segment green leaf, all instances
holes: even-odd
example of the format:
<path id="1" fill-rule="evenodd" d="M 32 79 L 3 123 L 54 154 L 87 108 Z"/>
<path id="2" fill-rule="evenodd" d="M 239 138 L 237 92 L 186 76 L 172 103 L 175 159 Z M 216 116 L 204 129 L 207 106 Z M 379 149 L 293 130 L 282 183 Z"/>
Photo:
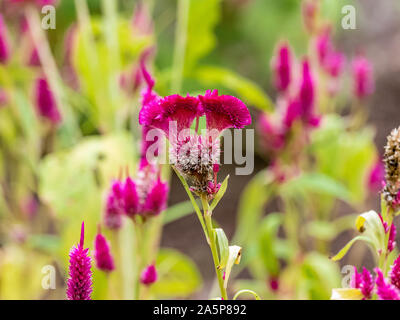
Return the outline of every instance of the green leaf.
<path id="1" fill-rule="evenodd" d="M 214 34 L 214 29 L 220 18 L 220 14 L 221 0 L 186 0 L 190 2 L 188 17 L 188 24 L 185 59 L 185 70 L 188 75 L 201 58 L 205 56 L 215 47 L 217 40 Z"/>
<path id="2" fill-rule="evenodd" d="M 224 287 L 227 288 L 227 286 L 229 278 L 232 268 L 234 264 L 239 264 L 241 256 L 241 252 L 242 248 L 239 246 L 233 245 L 235 246 L 229 246 L 229 255 L 225 270 L 225 274 Z"/>
<path id="3" fill-rule="evenodd" d="M 234 295 L 233 300 L 235 300 L 241 295 L 245 293 L 251 294 L 255 299 L 256 300 L 261 300 L 260 296 L 255 292 L 251 290 L 247 289 L 244 289 L 239 291 Z"/>
<path id="4" fill-rule="evenodd" d="M 331 258 L 331 260 L 336 261 L 341 260 L 347 253 L 355 242 L 359 240 L 364 241 L 373 245 L 369 237 L 363 236 L 356 236 L 345 245 L 336 255 Z"/>
<path id="5" fill-rule="evenodd" d="M 157 299 L 180 298 L 188 297 L 199 289 L 202 283 L 200 273 L 193 261 L 184 255 L 175 250 L 169 249 L 161 249 L 158 255 L 156 263 L 159 279 L 158 281 L 151 286 L 150 291 Z"/>
<path id="6" fill-rule="evenodd" d="M 194 210 L 191 201 L 187 200 L 189 201 L 184 201 L 171 206 L 161 214 L 163 214 L 163 223 L 166 224 L 173 222 L 192 213 Z"/>
<path id="7" fill-rule="evenodd" d="M 229 175 L 224 179 L 224 180 L 220 187 L 220 188 L 214 198 L 210 206 L 210 210 L 213 211 L 216 206 L 217 206 L 219 202 L 222 198 L 226 191 L 228 183 Z"/>
<path id="8" fill-rule="evenodd" d="M 218 267 L 219 269 L 223 269 L 226 265 L 229 257 L 229 243 L 224 231 L 220 228 L 217 228 L 213 230 L 215 230 L 219 251 L 220 259 L 220 263 Z"/>
<path id="9" fill-rule="evenodd" d="M 234 92 L 246 103 L 256 107 L 261 110 L 268 111 L 273 111 L 273 104 L 268 96 L 258 85 L 247 79 L 227 69 L 215 66 L 201 66 L 196 69 L 194 75 L 195 78 L 205 85 L 210 86 L 217 86 L 221 85 Z"/>
<path id="10" fill-rule="evenodd" d="M 368 237 L 374 246 L 377 252 L 385 248 L 385 231 L 381 220 L 379 216 L 375 211 L 371 210 L 362 214 L 357 217 L 356 222 L 356 227 L 358 231 Z"/>

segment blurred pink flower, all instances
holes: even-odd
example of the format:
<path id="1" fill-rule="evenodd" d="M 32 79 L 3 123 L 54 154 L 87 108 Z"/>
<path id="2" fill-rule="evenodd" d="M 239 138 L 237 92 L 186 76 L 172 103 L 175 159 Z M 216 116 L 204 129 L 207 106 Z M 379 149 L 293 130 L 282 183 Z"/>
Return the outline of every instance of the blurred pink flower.
<path id="1" fill-rule="evenodd" d="M 380 190 L 382 187 L 384 180 L 384 172 L 385 174 L 383 162 L 380 158 L 374 165 L 370 171 L 368 179 L 368 187 L 370 191 L 370 192 L 374 193 Z"/>
<path id="2" fill-rule="evenodd" d="M 400 255 L 399 255 L 394 262 L 389 273 L 389 276 L 391 284 L 395 286 L 396 288 L 400 290 Z"/>
<path id="3" fill-rule="evenodd" d="M 154 264 L 152 264 L 148 266 L 142 271 L 140 279 L 140 282 L 145 285 L 150 285 L 156 282 L 158 277 L 156 269 Z"/>
<path id="4" fill-rule="evenodd" d="M 286 91 L 289 86 L 291 81 L 292 63 L 292 56 L 291 51 L 289 45 L 285 42 L 283 42 L 278 45 L 276 55 L 273 60 L 274 79 L 275 87 L 280 91 Z"/>
<path id="5" fill-rule="evenodd" d="M 95 238 L 94 247 L 94 255 L 96 263 L 97 268 L 101 270 L 106 272 L 110 272 L 114 270 L 115 268 L 113 257 L 112 257 L 109 244 L 105 237 L 102 235 L 99 227 L 99 231 Z"/>
<path id="6" fill-rule="evenodd" d="M 369 61 L 362 55 L 358 55 L 357 57 L 353 59 L 352 63 L 353 79 L 354 94 L 358 99 L 362 99 L 373 93 L 374 89 L 373 68 Z"/>
<path id="7" fill-rule="evenodd" d="M 379 268 L 375 268 L 375 271 L 377 275 L 376 280 L 376 285 L 378 298 L 381 300 L 400 300 L 400 296 L 399 292 L 394 285 L 393 285 L 389 283 L 385 280 L 382 272 Z"/>
<path id="8" fill-rule="evenodd" d="M 38 114 L 42 117 L 48 119 L 52 124 L 58 124 L 61 120 L 61 115 L 57 107 L 55 99 L 46 79 L 44 78 L 37 78 L 35 85 L 35 103 L 37 110 Z"/>
<path id="9" fill-rule="evenodd" d="M 5 64 L 8 60 L 10 55 L 9 40 L 8 42 L 7 31 L 6 26 L 3 17 L 3 16 L 0 12 L 0 63 Z"/>
<path id="10" fill-rule="evenodd" d="M 302 12 L 303 22 L 306 29 L 309 33 L 313 33 L 315 31 L 316 27 L 316 20 L 318 12 L 319 6 L 319 5 L 318 1 L 314 0 L 304 0 L 306 1 L 302 1 Z"/>

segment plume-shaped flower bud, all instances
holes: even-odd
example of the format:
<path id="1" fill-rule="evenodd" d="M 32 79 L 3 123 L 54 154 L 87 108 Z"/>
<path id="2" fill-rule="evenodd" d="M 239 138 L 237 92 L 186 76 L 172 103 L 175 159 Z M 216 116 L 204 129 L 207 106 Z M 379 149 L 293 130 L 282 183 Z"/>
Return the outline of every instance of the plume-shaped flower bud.
<path id="1" fill-rule="evenodd" d="M 109 244 L 105 237 L 101 234 L 100 229 L 100 227 L 97 235 L 96 236 L 94 244 L 94 250 L 95 250 L 94 254 L 97 268 L 101 270 L 106 272 L 110 272 L 114 270 L 115 269 L 113 257 L 112 257 Z"/>
<path id="2" fill-rule="evenodd" d="M 138 213 L 139 207 L 139 200 L 136 185 L 134 181 L 129 177 L 127 177 L 125 181 L 124 188 L 124 208 L 125 214 L 132 218 L 132 217 Z"/>
<path id="3" fill-rule="evenodd" d="M 124 186 L 120 181 L 116 180 L 111 184 L 111 189 L 107 195 L 104 213 L 104 223 L 107 228 L 112 229 L 119 229 L 122 224 L 122 215 L 124 208 Z"/>
<path id="4" fill-rule="evenodd" d="M 399 291 L 400 289 L 400 254 L 396 259 L 391 267 L 391 269 L 389 275 L 391 284 L 393 284 Z"/>
<path id="5" fill-rule="evenodd" d="M 358 99 L 362 99 L 373 93 L 374 89 L 373 72 L 372 66 L 368 60 L 364 56 L 360 55 L 352 61 L 353 78 L 354 94 Z"/>
<path id="6" fill-rule="evenodd" d="M 314 115 L 315 95 L 315 84 L 313 76 L 311 70 L 310 65 L 307 59 L 304 59 L 302 66 L 302 77 L 298 100 L 299 98 L 300 109 L 301 115 L 304 123 L 313 127 L 319 126 L 319 118 Z"/>
<path id="7" fill-rule="evenodd" d="M 361 277 L 361 284 L 360 286 L 361 292 L 363 295 L 365 300 L 366 299 L 371 299 L 374 287 L 374 282 L 372 277 L 369 271 L 364 267 L 363 266 L 363 270 L 360 279 Z"/>
<path id="8" fill-rule="evenodd" d="M 44 78 L 37 78 L 35 86 L 35 102 L 37 109 L 38 114 L 44 118 L 48 119 L 51 123 L 56 124 L 61 121 L 61 116 L 59 111 L 57 107 L 55 99 L 46 79 Z"/>
<path id="9" fill-rule="evenodd" d="M 81 232 L 80 242 L 77 246 L 72 248 L 69 255 L 70 257 L 69 274 L 69 278 L 67 282 L 67 296 L 68 300 L 91 300 L 92 286 L 91 258 L 88 254 L 88 248 L 84 249 L 84 223 L 82 223 Z"/>
<path id="10" fill-rule="evenodd" d="M 0 13 L 0 63 L 5 63 L 8 61 L 10 52 L 9 51 L 9 45 L 8 41 L 7 34 L 6 26 L 3 19 L 3 17 Z"/>
<path id="11" fill-rule="evenodd" d="M 382 272 L 379 268 L 375 268 L 375 272 L 377 273 L 376 282 L 377 294 L 380 300 L 400 300 L 400 297 L 399 292 L 394 285 L 391 284 L 386 282 L 386 280 L 385 280 Z"/>
<path id="12" fill-rule="evenodd" d="M 286 91 L 290 84 L 291 78 L 292 60 L 290 48 L 287 43 L 282 43 L 278 46 L 276 56 L 273 62 L 273 67 L 275 75 L 275 79 L 274 80 L 277 90 L 282 91 Z"/>
<path id="13" fill-rule="evenodd" d="M 161 213 L 166 207 L 168 196 L 168 187 L 167 183 L 162 182 L 160 178 L 158 178 L 151 189 L 149 191 L 145 199 L 142 209 L 143 214 L 147 216 L 155 216 Z"/>
<path id="14" fill-rule="evenodd" d="M 145 285 L 150 285 L 157 281 L 158 275 L 154 264 L 152 264 L 148 266 L 142 271 L 140 279 L 140 282 Z"/>
<path id="15" fill-rule="evenodd" d="M 392 207 L 397 207 L 399 188 L 400 190 L 400 128 L 392 130 L 390 134 L 387 138 L 387 143 L 385 149 L 383 160 L 385 168 L 385 179 L 386 183 L 383 191 L 383 195 L 388 205 Z"/>

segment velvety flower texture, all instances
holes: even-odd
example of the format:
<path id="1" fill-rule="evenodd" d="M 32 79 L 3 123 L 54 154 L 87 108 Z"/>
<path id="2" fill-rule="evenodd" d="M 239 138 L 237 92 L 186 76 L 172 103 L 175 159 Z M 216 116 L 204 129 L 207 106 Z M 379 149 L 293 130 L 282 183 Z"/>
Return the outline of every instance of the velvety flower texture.
<path id="1" fill-rule="evenodd" d="M 112 257 L 109 244 L 105 237 L 101 234 L 99 229 L 98 235 L 97 233 L 94 244 L 94 255 L 96 263 L 97 268 L 101 270 L 106 272 L 110 272 L 114 270 L 115 269 L 113 257 Z"/>
<path id="2" fill-rule="evenodd" d="M 72 248 L 69 254 L 70 258 L 69 265 L 69 278 L 67 282 L 67 296 L 68 300 L 91 300 L 92 286 L 91 258 L 88 254 L 88 248 L 84 249 L 84 223 L 82 223 L 81 231 L 81 235 L 80 242 L 78 246 Z"/>
<path id="3" fill-rule="evenodd" d="M 273 66 L 275 77 L 274 81 L 276 86 L 277 90 L 282 91 L 287 90 L 290 84 L 291 79 L 292 63 L 291 53 L 290 48 L 288 44 L 284 42 L 278 45 L 276 56 L 273 62 Z"/>
<path id="4" fill-rule="evenodd" d="M 2 14 L 0 14 L 0 63 L 5 63 L 8 61 L 10 53 L 9 50 L 9 45 L 7 37 L 7 32 L 6 27 Z"/>
<path id="5" fill-rule="evenodd" d="M 375 271 L 377 275 L 376 280 L 376 292 L 380 300 L 400 300 L 400 296 L 399 292 L 394 285 L 393 285 L 389 283 L 385 280 L 382 272 L 379 268 L 375 268 Z"/>
<path id="6" fill-rule="evenodd" d="M 154 264 L 152 264 L 148 266 L 142 271 L 140 279 L 140 282 L 145 285 L 150 285 L 157 281 L 158 275 Z"/>
<path id="7" fill-rule="evenodd" d="M 148 104 L 144 104 L 139 114 L 139 124 L 161 130 L 170 141 L 170 161 L 193 185 L 191 189 L 199 193 L 207 193 L 209 189 L 209 182 L 214 180 L 213 165 L 219 163 L 220 147 L 219 137 L 223 130 L 230 128 L 241 129 L 251 123 L 250 113 L 244 103 L 235 97 L 227 95 L 219 95 L 217 90 L 208 90 L 205 94 L 197 97 L 174 95 L 156 99 Z M 206 133 L 201 135 L 196 131 L 199 118 L 203 116 L 206 118 Z M 195 133 L 190 133 L 190 127 L 196 119 L 196 128 Z"/>
<path id="8" fill-rule="evenodd" d="M 372 66 L 368 60 L 364 56 L 360 55 L 354 59 L 352 63 L 353 76 L 353 80 L 354 94 L 359 99 L 367 98 L 366 97 L 373 93 L 374 89 L 373 71 Z"/>
<path id="9" fill-rule="evenodd" d="M 395 286 L 399 291 L 400 289 L 400 256 L 396 258 L 396 259 L 391 267 L 391 269 L 389 275 L 390 280 L 391 284 Z"/>
<path id="10" fill-rule="evenodd" d="M 44 118 L 48 119 L 51 123 L 56 124 L 61 121 L 61 115 L 57 107 L 55 99 L 46 79 L 44 78 L 37 78 L 35 85 L 35 102 L 38 114 Z"/>

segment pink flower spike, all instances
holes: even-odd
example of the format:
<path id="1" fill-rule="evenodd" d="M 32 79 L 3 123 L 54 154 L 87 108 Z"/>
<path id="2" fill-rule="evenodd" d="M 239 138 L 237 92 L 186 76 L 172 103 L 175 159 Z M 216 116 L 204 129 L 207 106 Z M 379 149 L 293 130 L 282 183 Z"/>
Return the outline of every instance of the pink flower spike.
<path id="1" fill-rule="evenodd" d="M 91 300 L 92 286 L 92 278 L 91 263 L 91 259 L 88 254 L 88 248 L 84 249 L 84 223 L 82 223 L 81 231 L 81 235 L 80 242 L 78 246 L 72 248 L 69 255 L 70 256 L 69 267 L 69 278 L 67 282 L 67 296 L 68 300 Z"/>
<path id="2" fill-rule="evenodd" d="M 143 206 L 142 211 L 146 216 L 155 216 L 159 214 L 166 208 L 168 197 L 168 187 L 167 183 L 164 183 L 158 178 L 154 185 L 150 190 L 146 198 Z"/>
<path id="3" fill-rule="evenodd" d="M 342 73 L 345 63 L 346 60 L 344 54 L 341 54 L 343 53 L 336 51 L 332 51 L 326 58 L 325 64 L 325 68 L 330 75 L 335 78 L 336 78 Z"/>
<path id="4" fill-rule="evenodd" d="M 106 202 L 104 216 L 104 223 L 107 228 L 115 230 L 119 229 L 122 225 L 122 220 L 121 209 L 116 198 L 113 194 L 109 194 L 107 197 Z"/>
<path id="5" fill-rule="evenodd" d="M 105 237 L 101 234 L 100 229 L 100 227 L 97 235 L 96 236 L 94 244 L 94 250 L 95 250 L 94 254 L 97 268 L 101 270 L 106 272 L 110 272 L 114 270 L 115 269 L 114 262 L 113 258 L 110 251 L 110 247 L 108 242 Z"/>
<path id="6" fill-rule="evenodd" d="M 377 274 L 376 280 L 377 294 L 380 300 L 400 300 L 400 297 L 399 292 L 394 285 L 387 283 L 384 278 L 382 271 L 378 268 L 375 268 L 375 271 Z"/>
<path id="7" fill-rule="evenodd" d="M 9 44 L 8 40 L 6 27 L 2 14 L 0 14 L 0 63 L 1 63 L 5 64 L 8 60 L 10 55 L 9 48 Z"/>
<path id="8" fill-rule="evenodd" d="M 389 276 L 391 284 L 395 286 L 396 288 L 400 290 L 400 255 L 399 255 L 394 262 L 389 273 Z"/>
<path id="9" fill-rule="evenodd" d="M 145 285 L 150 285 L 156 282 L 158 277 L 156 269 L 154 264 L 150 264 L 152 265 L 147 266 L 142 272 L 140 279 L 140 282 Z"/>
<path id="10" fill-rule="evenodd" d="M 132 218 L 132 217 L 138 213 L 139 207 L 139 199 L 138 197 L 136 185 L 134 181 L 129 177 L 127 177 L 125 181 L 124 188 L 124 210 L 126 215 Z"/>
<path id="11" fill-rule="evenodd" d="M 379 159 L 374 165 L 370 171 L 368 179 L 368 188 L 371 193 L 375 193 L 379 191 L 382 187 L 382 183 L 384 180 L 384 176 L 385 172 L 384 171 L 384 167 L 383 163 L 381 159 Z"/>
<path id="12" fill-rule="evenodd" d="M 392 252 L 396 245 L 396 240 L 395 242 L 396 236 L 396 227 L 392 222 L 389 233 L 388 246 L 388 252 Z"/>
<path id="13" fill-rule="evenodd" d="M 368 60 L 364 56 L 360 55 L 353 60 L 352 65 L 353 77 L 354 95 L 359 99 L 364 99 L 369 95 L 373 93 L 374 89 L 373 70 L 372 66 Z"/>
<path id="14" fill-rule="evenodd" d="M 358 272 L 356 267 L 354 267 L 354 272 L 350 282 L 350 286 L 353 288 L 360 289 L 362 281 L 361 274 L 359 273 Z"/>
<path id="15" fill-rule="evenodd" d="M 207 129 L 210 130 L 216 129 L 220 132 L 228 128 L 233 128 L 240 129 L 251 124 L 251 117 L 248 109 L 242 101 L 235 97 L 227 95 L 218 96 L 218 90 L 207 90 L 204 96 L 199 96 L 201 105 L 206 116 Z"/>
<path id="16" fill-rule="evenodd" d="M 284 114 L 283 121 L 284 126 L 288 129 L 292 127 L 292 125 L 301 115 L 300 105 L 298 101 L 294 99 L 287 103 L 287 106 Z"/>
<path id="17" fill-rule="evenodd" d="M 38 114 L 42 117 L 47 119 L 54 124 L 58 124 L 61 120 L 61 115 L 57 107 L 55 99 L 46 79 L 44 78 L 37 78 L 35 86 L 35 102 L 37 109 Z"/>
<path id="18" fill-rule="evenodd" d="M 185 129 L 189 129 L 193 121 L 200 113 L 199 106 L 199 102 L 197 98 L 189 96 L 185 97 L 178 95 L 171 95 L 160 99 L 155 100 L 148 104 L 143 105 L 139 115 L 139 122 L 141 125 L 145 125 L 160 129 L 169 137 L 169 127 L 170 121 L 177 121 L 177 126 L 178 134 Z"/>
<path id="19" fill-rule="evenodd" d="M 330 29 L 327 29 L 317 37 L 316 42 L 316 48 L 318 59 L 320 66 L 325 66 L 326 60 L 327 58 L 331 53 L 333 49 L 332 41 L 331 40 Z"/>
<path id="20" fill-rule="evenodd" d="M 278 91 L 286 91 L 290 84 L 291 78 L 292 61 L 290 48 L 287 43 L 281 43 L 278 47 L 276 57 L 274 58 L 273 67 L 275 74 L 275 85 Z"/>
<path id="21" fill-rule="evenodd" d="M 372 277 L 369 271 L 364 267 L 361 275 L 361 283 L 360 288 L 362 293 L 364 297 L 364 299 L 371 299 L 374 287 L 374 282 Z"/>
<path id="22" fill-rule="evenodd" d="M 302 66 L 302 78 L 299 95 L 299 100 L 301 113 L 304 121 L 308 123 L 313 114 L 314 110 L 315 98 L 315 86 L 314 81 L 308 60 L 304 60 Z"/>

